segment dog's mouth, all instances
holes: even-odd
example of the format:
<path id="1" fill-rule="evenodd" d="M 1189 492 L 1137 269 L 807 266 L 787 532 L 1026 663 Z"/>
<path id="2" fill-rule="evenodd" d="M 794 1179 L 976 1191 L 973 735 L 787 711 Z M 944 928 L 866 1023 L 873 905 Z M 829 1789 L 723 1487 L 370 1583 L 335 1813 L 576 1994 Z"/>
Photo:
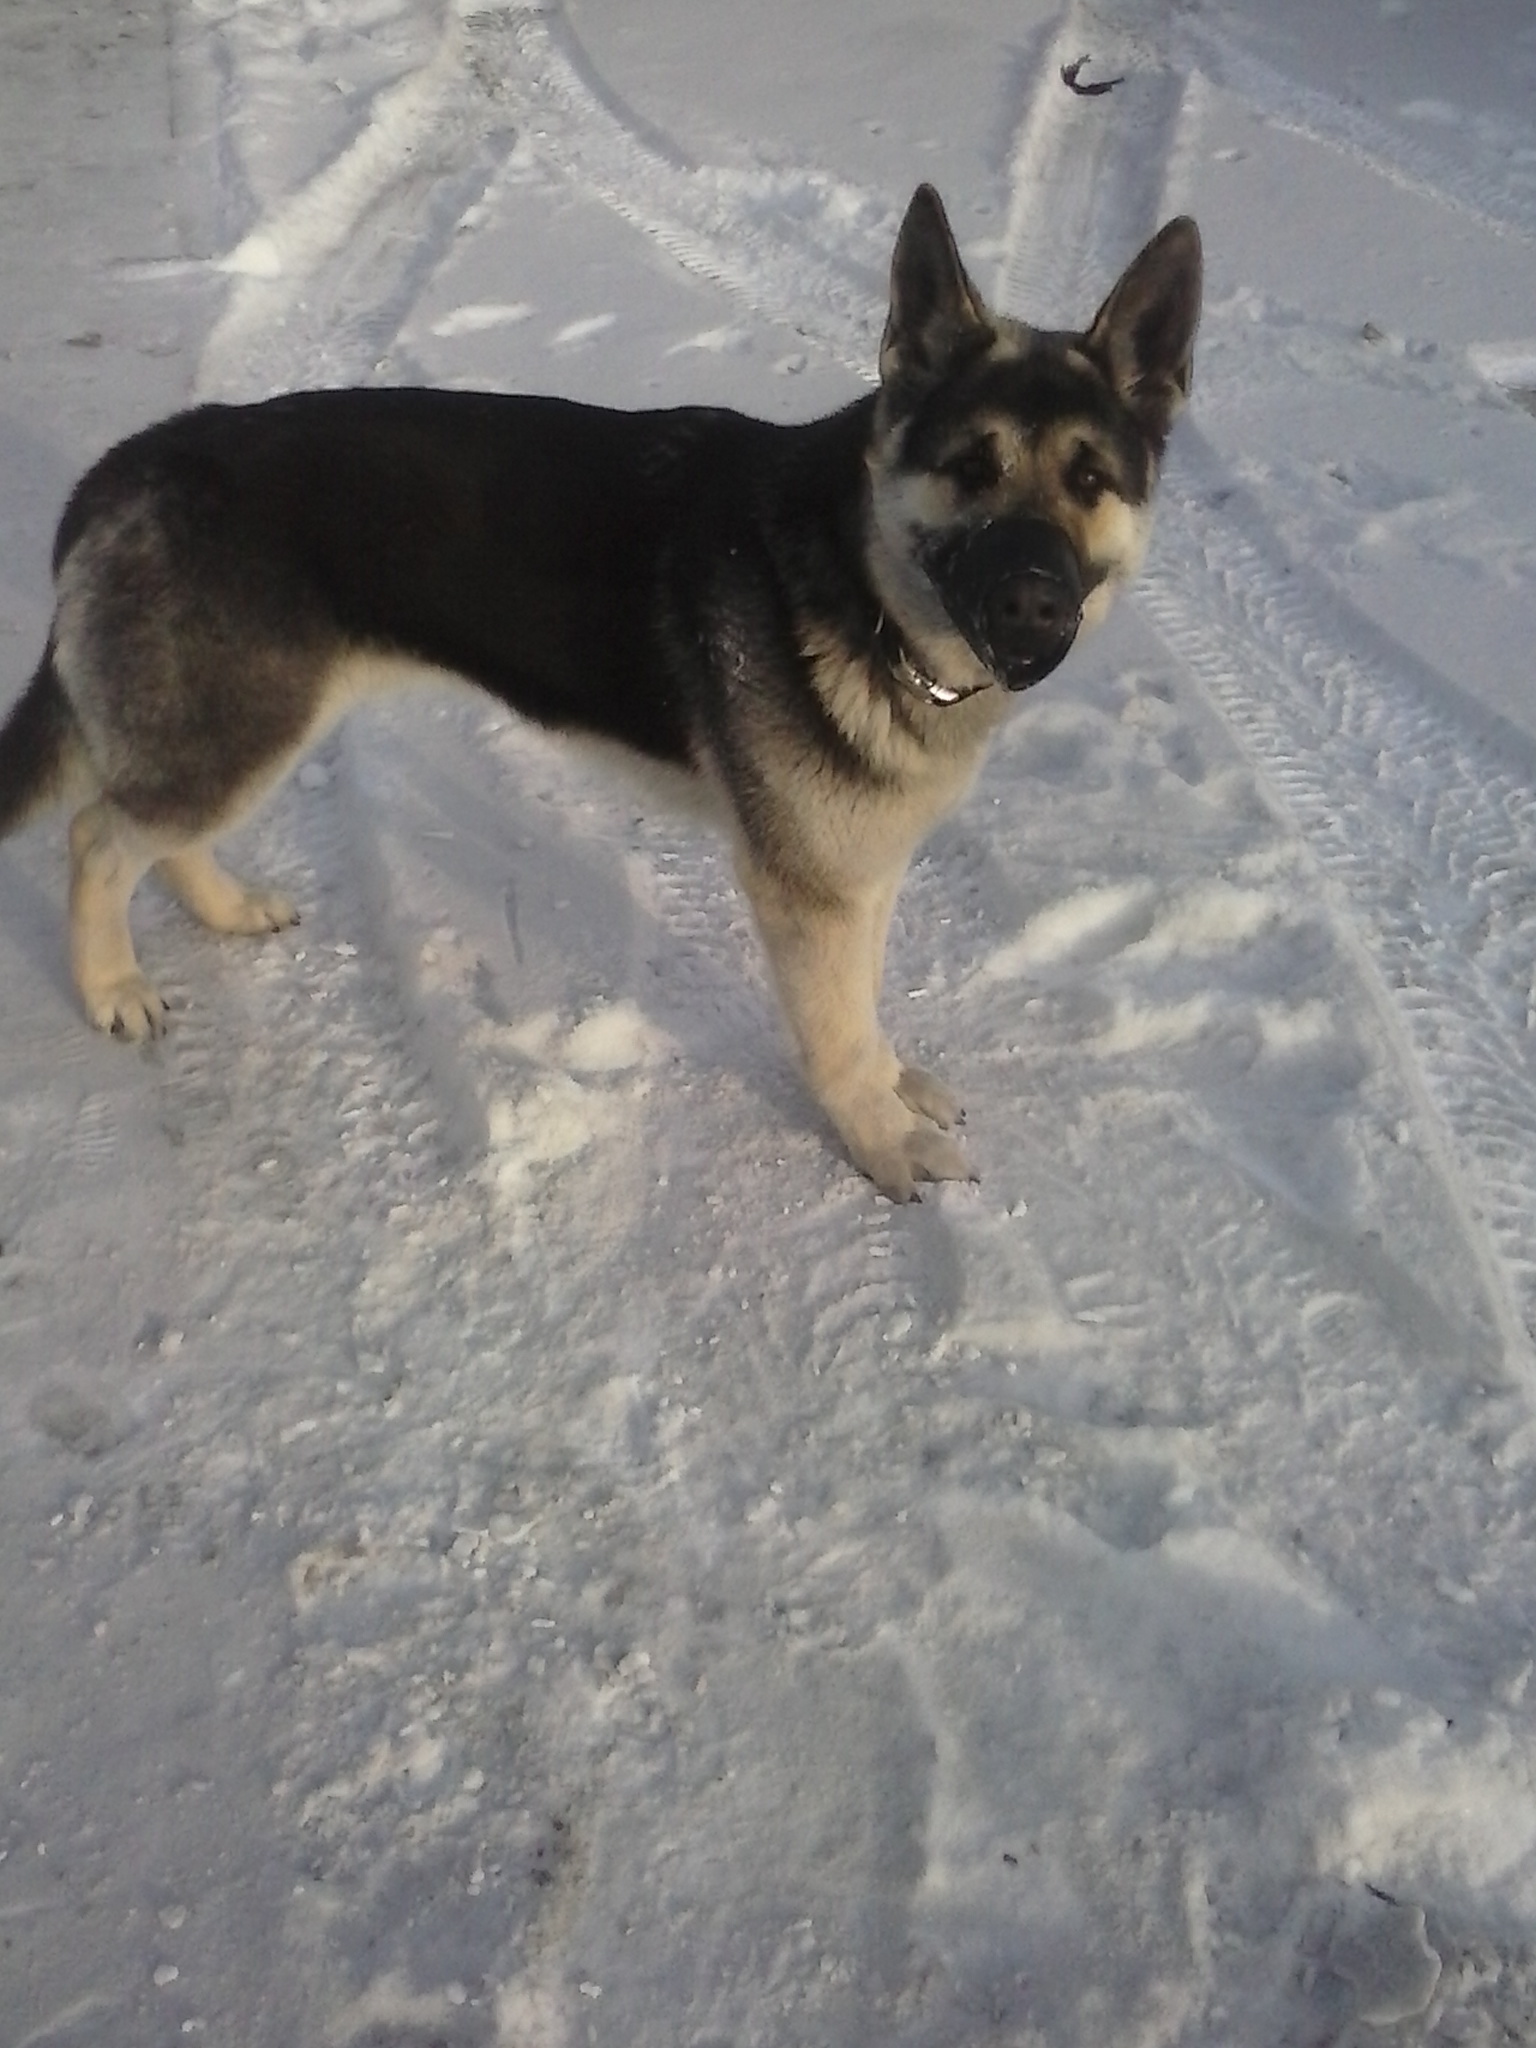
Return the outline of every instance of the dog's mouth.
<path id="1" fill-rule="evenodd" d="M 989 672 L 1010 691 L 1024 691 L 1050 674 L 1066 656 L 1079 629 L 1086 594 L 1075 550 L 1062 530 L 1041 518 L 1011 515 L 928 537 L 918 549 L 918 559 L 954 625 Z"/>

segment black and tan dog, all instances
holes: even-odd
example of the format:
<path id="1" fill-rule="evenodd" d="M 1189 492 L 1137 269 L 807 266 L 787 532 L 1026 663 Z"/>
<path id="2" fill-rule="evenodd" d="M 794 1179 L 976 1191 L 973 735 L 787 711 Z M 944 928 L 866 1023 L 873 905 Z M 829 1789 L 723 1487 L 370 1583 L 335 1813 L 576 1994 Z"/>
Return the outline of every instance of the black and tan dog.
<path id="1" fill-rule="evenodd" d="M 0 832 L 51 799 L 72 804 L 69 928 L 74 978 L 91 1021 L 131 1039 L 159 1032 L 165 1008 L 137 963 L 127 918 L 133 889 L 149 868 L 217 932 L 268 932 L 295 920 L 292 904 L 226 874 L 211 846 L 352 703 L 428 669 L 474 683 L 543 725 L 623 743 L 701 785 L 726 827 L 808 1082 L 859 1166 L 892 1198 L 910 1198 L 918 1181 L 967 1176 L 950 1090 L 897 1055 L 876 1019 L 887 927 L 905 867 L 924 834 L 964 796 L 1013 694 L 1047 676 L 1140 562 L 1165 434 L 1188 390 L 1202 266 L 1195 224 L 1174 220 L 1133 261 L 1085 333 L 1042 332 L 989 312 L 965 273 L 937 194 L 921 188 L 898 233 L 878 390 L 827 419 L 788 427 L 706 408 L 628 413 L 539 398 L 410 389 L 331 390 L 185 412 L 120 444 L 84 477 L 66 507 L 54 550 L 57 608 L 44 659 L 0 734 Z"/>

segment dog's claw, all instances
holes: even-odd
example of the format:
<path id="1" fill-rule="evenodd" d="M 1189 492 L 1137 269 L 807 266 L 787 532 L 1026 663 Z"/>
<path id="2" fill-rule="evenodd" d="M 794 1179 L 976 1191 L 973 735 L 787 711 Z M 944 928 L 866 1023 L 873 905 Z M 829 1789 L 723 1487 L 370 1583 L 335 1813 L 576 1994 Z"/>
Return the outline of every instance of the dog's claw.
<path id="1" fill-rule="evenodd" d="M 126 1042 L 137 1042 L 163 1035 L 166 1022 L 166 1005 L 152 985 L 141 974 L 131 974 L 87 996 L 87 1009 L 91 1022 L 97 1027 Z"/>
<path id="2" fill-rule="evenodd" d="M 237 905 L 232 908 L 223 929 L 235 934 L 253 936 L 269 935 L 297 925 L 300 921 L 299 911 L 290 898 L 280 892 L 253 888 L 244 891 Z"/>

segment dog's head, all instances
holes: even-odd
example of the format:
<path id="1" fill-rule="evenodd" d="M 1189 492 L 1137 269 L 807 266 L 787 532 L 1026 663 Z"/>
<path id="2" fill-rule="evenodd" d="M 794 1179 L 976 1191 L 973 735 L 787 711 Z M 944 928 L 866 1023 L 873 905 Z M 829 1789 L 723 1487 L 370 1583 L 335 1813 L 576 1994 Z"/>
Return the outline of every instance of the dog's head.
<path id="1" fill-rule="evenodd" d="M 881 385 L 870 452 L 874 567 L 887 609 L 952 695 L 967 695 L 987 678 L 1021 691 L 1049 674 L 1067 654 L 1081 625 L 1098 622 L 1118 585 L 1137 571 L 1148 538 L 1151 495 L 1169 427 L 1188 394 L 1201 290 L 1201 246 L 1193 220 L 1172 220 L 1135 258 L 1083 333 L 1037 330 L 990 312 L 966 274 L 938 194 L 925 185 L 913 197 L 899 233 L 893 261 L 890 309 L 880 352 Z"/>

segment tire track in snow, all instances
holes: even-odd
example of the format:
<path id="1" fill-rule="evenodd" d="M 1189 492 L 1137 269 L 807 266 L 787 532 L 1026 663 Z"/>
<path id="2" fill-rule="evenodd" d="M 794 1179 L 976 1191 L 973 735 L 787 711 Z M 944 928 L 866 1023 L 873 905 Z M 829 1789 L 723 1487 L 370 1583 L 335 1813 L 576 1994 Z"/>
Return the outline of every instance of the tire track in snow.
<path id="1" fill-rule="evenodd" d="M 1497 1248 L 1504 1278 L 1483 1259 L 1491 1303 L 1500 1309 L 1508 1361 L 1531 1382 L 1536 1313 L 1536 1082 L 1525 1019 L 1527 994 L 1510 972 L 1536 945 L 1526 879 L 1536 870 L 1536 805 L 1528 784 L 1444 716 L 1433 700 L 1441 681 L 1300 566 L 1285 562 L 1257 517 L 1245 520 L 1229 478 L 1197 434 L 1185 432 L 1165 478 L 1158 530 L 1137 596 L 1141 609 L 1218 704 L 1266 781 L 1303 832 L 1346 931 L 1373 970 L 1366 984 L 1380 991 L 1410 1074 L 1423 1075 L 1422 1096 L 1450 1137 L 1451 1186 L 1462 1185 L 1468 1247 L 1478 1256 L 1485 1233 Z"/>
<path id="2" fill-rule="evenodd" d="M 897 215 L 871 195 L 817 171 L 699 166 L 627 117 L 616 97 L 603 89 L 562 9 L 514 9 L 508 17 L 515 62 L 504 81 L 509 103 L 520 115 L 526 140 L 544 161 L 646 235 L 689 272 L 729 291 L 762 315 L 865 371 L 874 358 L 884 317 L 880 294 Z"/>
<path id="3" fill-rule="evenodd" d="M 1418 137 L 1402 133 L 1365 110 L 1298 83 L 1245 48 L 1235 35 L 1206 18 L 1183 12 L 1171 25 L 1171 42 L 1185 68 L 1202 70 L 1214 84 L 1237 97 L 1270 124 L 1339 151 L 1398 187 L 1467 216 L 1496 231 L 1536 243 L 1536 136 L 1512 129 L 1496 143 L 1477 143 L 1474 162 L 1460 161 Z M 1510 169 L 1518 141 L 1529 169 L 1523 177 Z"/>
<path id="4" fill-rule="evenodd" d="M 232 277 L 229 300 L 205 347 L 194 392 L 199 399 L 250 400 L 299 384 L 355 382 L 371 377 L 410 306 L 436 268 L 466 208 L 482 192 L 513 144 L 512 124 L 499 82 L 508 62 L 508 17 L 499 11 L 465 15 L 450 5 L 432 58 L 377 94 L 358 133 L 333 159 L 258 219 L 216 266 Z"/>
<path id="5" fill-rule="evenodd" d="M 1503 978 L 1536 934 L 1518 877 L 1536 872 L 1536 806 L 1526 785 L 1433 702 L 1445 685 L 1310 573 L 1286 561 L 1254 507 L 1187 420 L 1176 434 L 1136 603 L 1211 695 L 1300 829 L 1343 914 L 1343 928 L 1372 967 L 1365 986 L 1383 991 L 1407 1075 L 1422 1074 L 1430 1129 L 1449 1127 L 1447 1183 L 1459 1196 L 1468 1245 L 1480 1264 L 1511 1366 L 1536 1387 L 1536 1081 L 1524 1027 L 1529 990 Z M 1013 156 L 1014 192 L 1002 282 L 1005 302 L 1030 316 L 1066 319 L 1106 286 L 1149 229 L 1146 196 L 1166 187 L 1200 117 L 1204 91 L 1197 78 L 1164 85 L 1155 119 L 1117 126 L 1080 147 L 1071 120 L 1044 86 L 1027 109 Z M 1054 208 L 1032 202 L 1075 182 L 1073 259 L 1061 261 Z M 1121 15 L 1132 49 L 1155 18 L 1150 8 Z M 1081 44 L 1088 10 L 1073 7 L 1057 45 Z M 1442 885 L 1430 901 L 1404 888 L 1414 875 Z M 1487 936 L 1481 949 L 1466 943 L 1480 922 Z M 1483 1249 L 1488 1237 L 1498 1249 L 1500 1272 Z"/>
<path id="6" fill-rule="evenodd" d="M 1004 247 L 993 290 L 993 303 L 1021 311 L 1039 325 L 1049 320 L 1076 325 L 1112 282 L 1113 270 L 1097 224 L 1111 219 L 1123 233 L 1127 247 L 1139 246 L 1157 227 L 1158 180 L 1144 175 L 1147 164 L 1162 164 L 1173 147 L 1186 83 L 1144 31 L 1153 21 L 1150 9 L 1129 4 L 1110 9 L 1076 0 L 1063 15 L 1018 128 L 1011 153 Z M 1064 90 L 1060 70 L 1091 48 L 1125 79 L 1112 95 L 1082 98 Z"/>

